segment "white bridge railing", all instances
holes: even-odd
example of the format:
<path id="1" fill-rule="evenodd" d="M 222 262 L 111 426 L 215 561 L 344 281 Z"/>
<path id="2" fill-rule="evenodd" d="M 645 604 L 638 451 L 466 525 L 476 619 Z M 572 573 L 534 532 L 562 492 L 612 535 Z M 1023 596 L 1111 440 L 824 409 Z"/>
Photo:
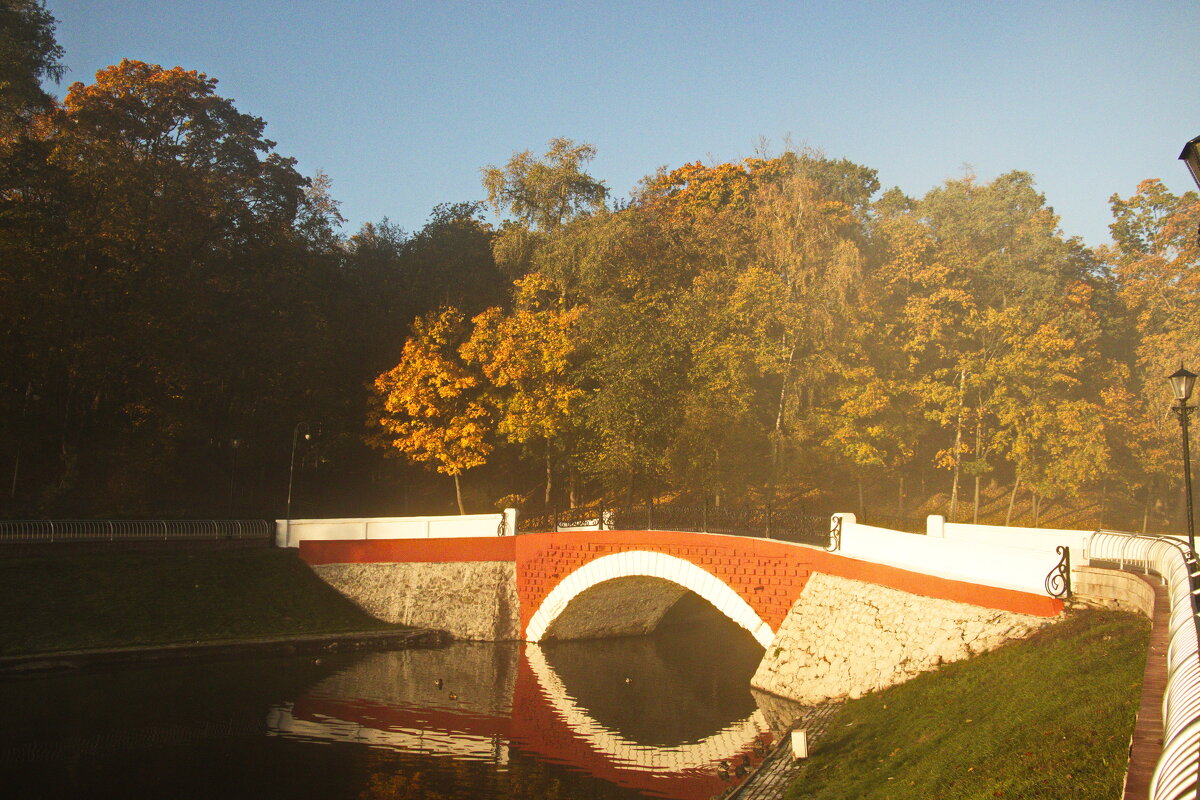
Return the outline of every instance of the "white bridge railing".
<path id="1" fill-rule="evenodd" d="M 501 512 L 485 514 L 438 516 L 369 518 L 292 519 L 275 521 L 276 545 L 280 547 L 299 547 L 301 541 L 351 541 L 401 539 L 430 539 L 487 537 L 513 535 L 517 529 L 517 510 L 509 508 Z"/>
<path id="2" fill-rule="evenodd" d="M 1193 582 L 1198 573 L 1195 557 L 1184 543 L 1174 538 L 1103 531 L 1097 531 L 1089 541 L 1089 560 L 1115 563 L 1122 569 L 1139 571 L 1160 576 L 1167 587 L 1170 608 L 1167 662 L 1168 677 L 1162 710 L 1163 724 L 1163 750 L 1152 777 L 1149 795 L 1152 800 L 1181 800 L 1200 796 L 1200 637 L 1198 633 L 1197 600 Z"/>

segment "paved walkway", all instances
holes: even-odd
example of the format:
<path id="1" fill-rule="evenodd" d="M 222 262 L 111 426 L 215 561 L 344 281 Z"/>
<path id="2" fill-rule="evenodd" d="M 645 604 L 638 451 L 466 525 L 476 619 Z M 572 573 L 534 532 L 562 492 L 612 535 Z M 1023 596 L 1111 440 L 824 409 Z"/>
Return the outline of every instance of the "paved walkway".
<path id="1" fill-rule="evenodd" d="M 745 781 L 727 796 L 728 800 L 776 800 L 783 797 L 788 786 L 803 768 L 806 762 L 792 758 L 790 734 L 785 733 L 774 749 Z M 793 728 L 806 730 L 809 749 L 824 735 L 829 721 L 841 705 L 837 703 L 831 703 L 811 708 L 801 717 L 793 722 Z"/>
<path id="2" fill-rule="evenodd" d="M 311 654 L 443 646 L 451 640 L 443 631 L 407 628 L 403 629 L 284 636 L 249 639 L 223 640 L 103 649 L 65 651 L 0 657 L 0 678 L 76 669 L 89 666 L 162 663 L 180 660 L 272 655 Z"/>
<path id="3" fill-rule="evenodd" d="M 1124 800 L 1146 800 L 1149 796 L 1149 783 L 1163 747 L 1162 707 L 1167 678 L 1167 655 L 1169 636 L 1169 603 L 1166 587 L 1152 580 L 1147 580 L 1156 593 L 1151 635 L 1137 720 L 1132 739 L 1130 759 L 1123 796 Z"/>

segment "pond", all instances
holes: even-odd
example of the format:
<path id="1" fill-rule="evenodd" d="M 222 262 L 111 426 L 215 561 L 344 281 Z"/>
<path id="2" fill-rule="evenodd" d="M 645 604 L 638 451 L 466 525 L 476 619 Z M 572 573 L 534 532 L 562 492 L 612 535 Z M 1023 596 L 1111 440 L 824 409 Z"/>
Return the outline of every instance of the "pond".
<path id="1" fill-rule="evenodd" d="M 0 702 L 5 718 L 0 737 L 0 767 L 10 797 L 328 798 L 672 798 L 705 800 L 728 790 L 803 708 L 751 691 L 748 683 L 763 650 L 749 634 L 696 604 L 683 603 L 656 634 L 645 637 L 553 643 L 456 643 L 447 647 L 366 654 L 208 662 L 10 680 L 0 684 Z"/>

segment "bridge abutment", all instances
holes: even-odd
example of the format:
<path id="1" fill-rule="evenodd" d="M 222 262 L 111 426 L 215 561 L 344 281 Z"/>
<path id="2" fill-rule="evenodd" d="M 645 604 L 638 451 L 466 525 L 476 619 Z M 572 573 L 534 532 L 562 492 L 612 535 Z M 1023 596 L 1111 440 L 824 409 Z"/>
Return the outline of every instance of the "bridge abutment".
<path id="1" fill-rule="evenodd" d="M 1051 619 L 912 594 L 901 590 L 837 576 L 815 573 L 789 612 L 766 651 L 751 682 L 751 687 L 807 705 L 861 696 L 902 682 L 938 666 L 991 650 L 1012 639 L 1026 637 Z"/>

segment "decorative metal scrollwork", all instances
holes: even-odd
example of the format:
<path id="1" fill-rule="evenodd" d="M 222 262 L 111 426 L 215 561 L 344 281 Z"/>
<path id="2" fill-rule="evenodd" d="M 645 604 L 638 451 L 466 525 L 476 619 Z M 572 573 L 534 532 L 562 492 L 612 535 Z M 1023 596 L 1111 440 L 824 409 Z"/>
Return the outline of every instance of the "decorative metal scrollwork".
<path id="1" fill-rule="evenodd" d="M 842 531 L 842 516 L 833 516 L 831 526 L 829 533 L 829 543 L 825 550 L 832 552 L 840 550 Z"/>
<path id="2" fill-rule="evenodd" d="M 506 536 L 508 533 L 507 526 L 507 514 L 501 512 L 500 519 L 497 529 L 497 536 Z"/>
<path id="3" fill-rule="evenodd" d="M 1057 598 L 1067 598 L 1071 597 L 1070 551 L 1069 547 L 1060 545 L 1055 550 L 1060 556 L 1060 561 L 1047 576 L 1045 582 L 1045 587 L 1049 596 Z"/>

